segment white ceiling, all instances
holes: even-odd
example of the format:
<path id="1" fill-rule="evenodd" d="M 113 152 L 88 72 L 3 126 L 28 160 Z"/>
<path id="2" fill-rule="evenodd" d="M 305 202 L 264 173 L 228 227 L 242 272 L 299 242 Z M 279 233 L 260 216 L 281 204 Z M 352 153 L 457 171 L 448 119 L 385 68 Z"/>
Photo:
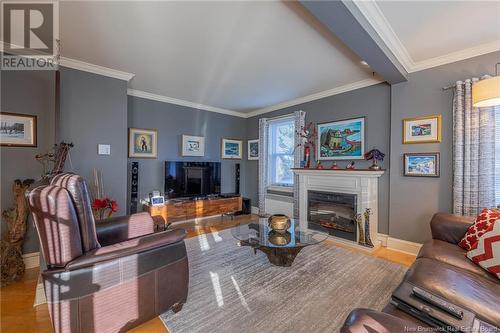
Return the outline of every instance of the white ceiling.
<path id="1" fill-rule="evenodd" d="M 130 83 L 131 88 L 152 93 L 231 110 L 246 112 L 366 79 L 372 76 L 370 69 L 360 64 L 360 59 L 333 36 L 326 36 L 298 12 L 296 6 L 279 2 L 104 2 L 61 2 L 60 31 L 62 56 L 137 74 Z"/>
<path id="2" fill-rule="evenodd" d="M 500 1 L 376 1 L 380 10 L 412 61 L 416 64 L 427 61 L 432 58 L 441 57 L 470 49 L 481 49 L 500 50 Z"/>
<path id="3" fill-rule="evenodd" d="M 272 1 L 236 2 L 107 2 L 93 1 L 85 2 L 65 1 L 60 3 L 61 56 L 92 64 L 135 74 L 128 86 L 138 94 L 159 97 L 185 105 L 203 104 L 201 108 L 232 112 L 259 113 L 375 83 L 369 68 L 360 64 L 360 59 L 297 3 Z M 451 53 L 463 58 L 500 49 L 500 2 L 428 1 L 364 1 L 356 4 L 409 72 L 455 60 L 446 56 Z M 477 51 L 466 53 L 460 52 L 471 47 Z M 440 57 L 440 63 L 429 61 Z"/>

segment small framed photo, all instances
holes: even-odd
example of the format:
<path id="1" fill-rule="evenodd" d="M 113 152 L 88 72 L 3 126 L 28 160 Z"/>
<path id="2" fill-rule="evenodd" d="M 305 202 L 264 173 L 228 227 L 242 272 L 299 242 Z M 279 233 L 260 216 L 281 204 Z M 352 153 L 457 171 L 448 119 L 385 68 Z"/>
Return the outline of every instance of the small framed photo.
<path id="1" fill-rule="evenodd" d="M 364 159 L 365 147 L 365 117 L 337 121 L 326 123 L 317 124 L 317 158 L 319 161 L 324 160 L 343 160 Z"/>
<path id="2" fill-rule="evenodd" d="M 403 119 L 403 144 L 428 143 L 437 143 L 441 142 L 441 115 L 431 115 L 433 116 L 428 116 L 413 118 Z"/>
<path id="3" fill-rule="evenodd" d="M 248 140 L 248 160 L 258 160 L 259 158 L 259 140 L 257 139 L 253 139 L 255 140 Z"/>
<path id="4" fill-rule="evenodd" d="M 129 128 L 129 152 L 128 156 L 131 158 L 150 158 L 154 159 L 157 158 L 157 130 L 152 129 Z"/>
<path id="5" fill-rule="evenodd" d="M 229 139 L 223 138 L 221 142 L 221 158 L 224 159 L 242 159 L 242 141 L 240 140 Z"/>
<path id="6" fill-rule="evenodd" d="M 194 136 L 186 135 L 182 135 L 182 151 L 181 155 L 184 156 L 205 156 L 205 137 Z"/>
<path id="7" fill-rule="evenodd" d="M 1 112 L 0 115 L 0 146 L 19 147 L 37 147 L 37 116 L 13 113 Z"/>
<path id="8" fill-rule="evenodd" d="M 436 152 L 431 153 L 404 153 L 404 176 L 421 177 L 440 177 L 440 153 Z"/>

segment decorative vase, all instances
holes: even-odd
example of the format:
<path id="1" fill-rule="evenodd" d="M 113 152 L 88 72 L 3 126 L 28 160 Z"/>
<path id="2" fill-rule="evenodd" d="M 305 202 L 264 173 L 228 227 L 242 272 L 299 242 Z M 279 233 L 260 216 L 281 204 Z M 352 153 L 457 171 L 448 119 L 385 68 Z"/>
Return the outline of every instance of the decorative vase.
<path id="1" fill-rule="evenodd" d="M 279 233 L 285 233 L 290 226 L 291 225 L 289 217 L 283 214 L 275 214 L 271 216 L 270 216 L 268 220 L 269 227 L 273 230 Z"/>
<path id="2" fill-rule="evenodd" d="M 366 208 L 364 215 L 365 219 L 365 244 L 368 248 L 369 247 L 373 248 L 374 246 L 371 240 L 370 235 L 370 229 L 369 222 L 371 213 L 371 209 L 370 208 Z"/>
<path id="3" fill-rule="evenodd" d="M 310 147 L 308 146 L 307 145 L 304 149 L 304 168 L 310 168 Z"/>
<path id="4" fill-rule="evenodd" d="M 331 165 L 330 169 L 334 170 L 338 170 L 339 168 L 336 162 L 337 161 L 333 161 L 332 165 Z"/>
<path id="5" fill-rule="evenodd" d="M 378 160 L 374 159 L 373 160 L 373 164 L 368 168 L 371 170 L 377 171 L 381 169 L 380 165 L 378 164 Z"/>

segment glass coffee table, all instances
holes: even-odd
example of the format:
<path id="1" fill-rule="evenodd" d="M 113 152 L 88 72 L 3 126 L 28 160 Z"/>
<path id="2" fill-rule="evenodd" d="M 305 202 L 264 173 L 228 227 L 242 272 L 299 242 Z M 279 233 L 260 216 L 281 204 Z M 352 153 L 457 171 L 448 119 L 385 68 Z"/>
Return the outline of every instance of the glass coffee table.
<path id="1" fill-rule="evenodd" d="M 239 246 L 248 246 L 253 248 L 255 253 L 259 250 L 267 255 L 269 262 L 277 266 L 283 266 L 287 267 L 291 266 L 295 258 L 304 247 L 317 244 L 328 238 L 328 234 L 309 229 L 306 224 L 301 226 L 298 220 L 290 219 L 290 227 L 284 232 L 280 232 L 273 230 L 269 227 L 267 218 L 261 218 L 246 224 L 241 224 L 231 229 L 232 236 L 239 240 Z"/>

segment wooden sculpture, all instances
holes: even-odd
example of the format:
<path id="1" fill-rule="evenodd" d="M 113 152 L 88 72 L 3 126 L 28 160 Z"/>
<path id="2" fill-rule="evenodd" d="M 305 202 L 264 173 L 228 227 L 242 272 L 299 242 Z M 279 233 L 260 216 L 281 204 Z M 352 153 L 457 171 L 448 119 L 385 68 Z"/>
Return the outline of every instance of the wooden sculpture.
<path id="1" fill-rule="evenodd" d="M 358 230 L 359 238 L 358 243 L 361 245 L 365 245 L 365 240 L 363 228 L 362 217 L 359 213 L 355 215 L 355 220 L 358 226 Z"/>
<path id="2" fill-rule="evenodd" d="M 370 227 L 369 222 L 370 220 L 371 210 L 370 208 L 366 208 L 364 215 L 365 219 L 365 240 L 366 246 L 373 248 L 374 246 L 371 239 L 370 234 Z"/>
<path id="3" fill-rule="evenodd" d="M 25 268 L 22 255 L 22 247 L 26 232 L 29 209 L 25 195 L 26 191 L 34 181 L 33 179 L 27 179 L 23 181 L 16 179 L 12 187 L 14 199 L 14 203 L 12 207 L 2 212 L 2 217 L 7 221 L 7 233 L 5 233 L 0 243 L 1 275 L 1 285 L 4 286 L 12 282 L 19 280 L 24 274 Z"/>

